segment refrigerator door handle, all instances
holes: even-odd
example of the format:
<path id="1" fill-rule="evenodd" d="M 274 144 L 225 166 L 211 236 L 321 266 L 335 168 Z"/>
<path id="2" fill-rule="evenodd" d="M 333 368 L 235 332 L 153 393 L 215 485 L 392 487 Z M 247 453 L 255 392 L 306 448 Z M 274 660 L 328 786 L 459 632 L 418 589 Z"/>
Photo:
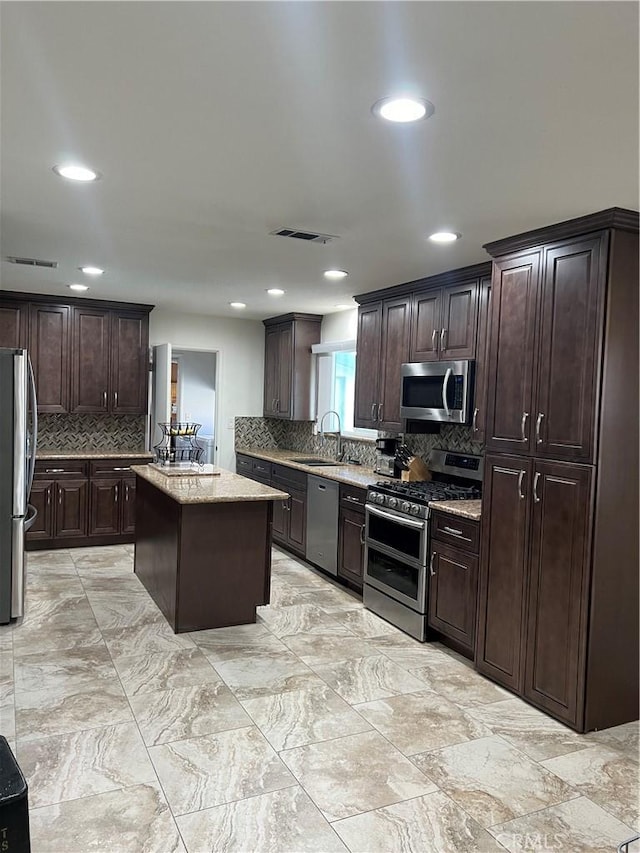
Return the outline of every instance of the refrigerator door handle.
<path id="1" fill-rule="evenodd" d="M 26 353 L 21 352 L 14 355 L 13 363 L 14 375 L 14 423 L 13 427 L 14 449 L 13 504 L 12 516 L 17 517 L 23 517 L 27 509 L 27 475 L 27 402 Z"/>
<path id="2" fill-rule="evenodd" d="M 14 518 L 12 524 L 12 556 L 11 589 L 11 618 L 18 618 L 24 615 L 25 579 L 24 532 L 31 527 L 37 515 L 37 511 L 34 506 L 29 505 L 27 518 Z"/>
<path id="3" fill-rule="evenodd" d="M 35 470 L 36 456 L 38 437 L 38 426 L 37 399 L 34 374 L 31 361 L 27 354 L 29 382 L 29 391 L 32 422 L 31 453 L 27 489 L 26 495 L 28 500 L 32 488 Z M 34 514 L 33 519 L 36 519 Z M 33 511 L 37 514 L 37 511 Z"/>

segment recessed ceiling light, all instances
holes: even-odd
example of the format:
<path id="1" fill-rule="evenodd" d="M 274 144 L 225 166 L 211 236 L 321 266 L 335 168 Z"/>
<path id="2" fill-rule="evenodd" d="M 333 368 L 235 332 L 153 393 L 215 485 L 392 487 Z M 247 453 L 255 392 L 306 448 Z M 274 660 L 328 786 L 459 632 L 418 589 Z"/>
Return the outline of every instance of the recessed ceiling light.
<path id="1" fill-rule="evenodd" d="M 459 239 L 462 235 L 458 233 L 454 232 L 446 231 L 439 231 L 441 232 L 436 232 L 430 235 L 428 239 L 434 242 L 439 243 L 447 243 L 454 242 Z"/>
<path id="2" fill-rule="evenodd" d="M 333 280 L 337 280 L 342 279 L 348 276 L 348 272 L 343 270 L 335 269 L 332 269 L 324 271 L 324 277 Z"/>
<path id="3" fill-rule="evenodd" d="M 235 301 L 229 303 L 230 307 L 235 308 L 233 309 L 240 310 L 246 308 L 246 303 L 240 302 L 235 302 Z"/>
<path id="4" fill-rule="evenodd" d="M 423 98 L 405 97 L 389 97 L 378 100 L 372 107 L 372 112 L 376 115 L 389 121 L 399 123 L 408 123 L 428 118 L 434 113 L 435 109 L 434 105 L 429 101 Z"/>
<path id="5" fill-rule="evenodd" d="M 53 171 L 60 176 L 67 179 L 82 182 L 91 182 L 99 179 L 99 173 L 87 167 L 77 164 L 67 164 L 63 165 L 57 165 L 53 167 Z"/>
<path id="6" fill-rule="evenodd" d="M 270 296 L 278 297 L 281 296 L 285 294 L 285 292 L 283 289 L 275 288 L 271 288 L 266 291 Z"/>
<path id="7" fill-rule="evenodd" d="M 69 288 L 75 291 L 85 291 L 89 289 L 90 288 L 86 285 L 77 283 L 72 284 L 68 285 Z"/>
<path id="8" fill-rule="evenodd" d="M 79 268 L 84 274 L 92 276 L 99 276 L 103 274 L 104 270 L 100 268 L 93 266 L 84 266 Z"/>

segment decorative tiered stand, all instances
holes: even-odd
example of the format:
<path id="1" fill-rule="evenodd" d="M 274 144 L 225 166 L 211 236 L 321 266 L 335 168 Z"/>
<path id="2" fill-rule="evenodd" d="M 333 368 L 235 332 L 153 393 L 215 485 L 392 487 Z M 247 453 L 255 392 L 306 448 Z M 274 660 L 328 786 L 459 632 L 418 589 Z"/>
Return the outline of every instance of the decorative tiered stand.
<path id="1" fill-rule="evenodd" d="M 179 463 L 188 463 L 201 464 L 200 460 L 205 449 L 197 443 L 197 434 L 202 424 L 186 422 L 179 422 L 175 423 L 158 423 L 163 432 L 163 438 L 154 448 L 156 462 L 163 465 Z"/>

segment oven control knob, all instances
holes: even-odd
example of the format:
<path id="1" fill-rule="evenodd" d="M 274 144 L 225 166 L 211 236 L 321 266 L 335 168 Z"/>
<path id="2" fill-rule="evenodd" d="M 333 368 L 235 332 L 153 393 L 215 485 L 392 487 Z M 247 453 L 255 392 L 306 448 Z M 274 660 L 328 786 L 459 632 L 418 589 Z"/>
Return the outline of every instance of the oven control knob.
<path id="1" fill-rule="evenodd" d="M 388 502 L 389 508 L 393 508 L 397 507 L 398 502 L 396 498 L 394 497 L 390 497 Z"/>
<path id="2" fill-rule="evenodd" d="M 374 491 L 373 491 L 369 493 L 369 498 L 373 504 L 376 502 L 378 497 L 378 493 Z"/>
<path id="3" fill-rule="evenodd" d="M 416 504 L 411 504 L 410 507 L 410 513 L 413 515 L 418 515 L 420 512 L 420 506 Z"/>
<path id="4" fill-rule="evenodd" d="M 411 504 L 407 501 L 403 501 L 401 507 L 402 511 L 406 513 L 410 513 Z"/>
<path id="5" fill-rule="evenodd" d="M 375 499 L 377 504 L 384 504 L 385 500 L 385 496 L 382 494 L 377 494 Z"/>

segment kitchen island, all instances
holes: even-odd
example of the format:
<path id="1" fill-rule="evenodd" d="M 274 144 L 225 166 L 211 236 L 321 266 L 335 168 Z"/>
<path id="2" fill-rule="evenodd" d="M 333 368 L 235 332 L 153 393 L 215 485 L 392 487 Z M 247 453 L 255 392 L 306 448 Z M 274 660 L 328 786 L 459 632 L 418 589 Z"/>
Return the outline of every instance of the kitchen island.
<path id="1" fill-rule="evenodd" d="M 169 476 L 155 465 L 132 466 L 137 481 L 136 504 L 135 572 L 176 633 L 256 622 L 256 607 L 268 603 L 270 594 L 272 502 L 287 499 L 288 494 L 222 469 L 214 469 L 215 475 L 210 476 L 193 473 Z"/>

